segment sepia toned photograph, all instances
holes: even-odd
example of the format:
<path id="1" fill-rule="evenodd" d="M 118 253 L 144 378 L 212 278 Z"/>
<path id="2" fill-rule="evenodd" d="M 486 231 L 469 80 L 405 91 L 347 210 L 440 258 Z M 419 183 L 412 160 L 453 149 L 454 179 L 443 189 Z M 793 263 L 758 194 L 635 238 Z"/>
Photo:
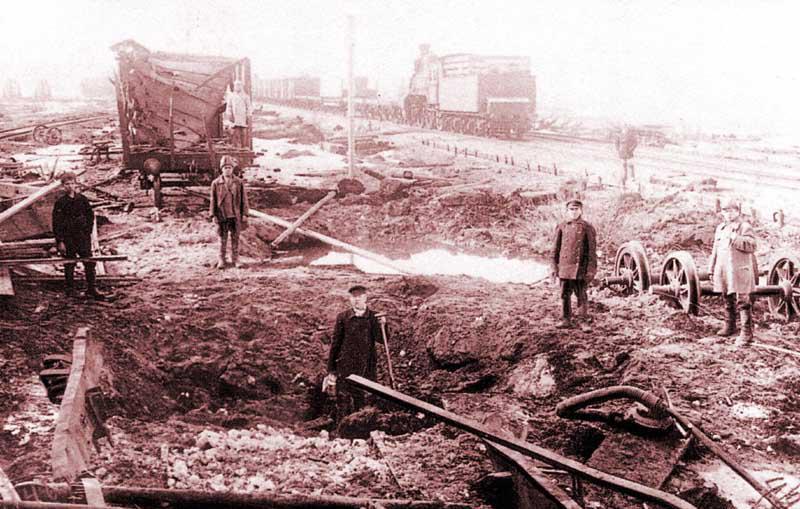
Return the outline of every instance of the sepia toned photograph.
<path id="1" fill-rule="evenodd" d="M 0 10 L 0 509 L 800 509 L 800 64 L 800 4 L 786 0 L 529 0 L 297 0 L 39 0 L 8 0 Z"/>

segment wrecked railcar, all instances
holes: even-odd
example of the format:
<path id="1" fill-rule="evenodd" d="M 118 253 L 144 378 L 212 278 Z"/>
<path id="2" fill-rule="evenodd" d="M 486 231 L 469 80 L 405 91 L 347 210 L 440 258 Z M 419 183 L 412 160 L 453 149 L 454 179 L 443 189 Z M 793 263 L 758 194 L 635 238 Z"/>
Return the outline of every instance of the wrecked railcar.
<path id="1" fill-rule="evenodd" d="M 233 144 L 231 134 L 223 126 L 226 99 L 236 80 L 240 80 L 249 98 L 252 86 L 249 60 L 151 51 L 130 39 L 111 46 L 119 64 L 118 76 L 115 81 L 122 142 L 124 167 L 138 170 L 141 189 L 153 189 L 155 206 L 161 207 L 161 188 L 172 186 L 206 185 L 217 175 L 220 158 L 224 155 L 234 156 L 239 162 L 239 169 L 252 164 L 254 156 L 252 149 L 252 125 L 248 125 L 239 147 Z"/>

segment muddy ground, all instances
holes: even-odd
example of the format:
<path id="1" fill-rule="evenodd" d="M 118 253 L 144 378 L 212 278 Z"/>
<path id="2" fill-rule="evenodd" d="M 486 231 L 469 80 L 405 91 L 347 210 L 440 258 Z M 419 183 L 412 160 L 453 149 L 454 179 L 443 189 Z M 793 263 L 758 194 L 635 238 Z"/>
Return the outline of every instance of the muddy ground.
<path id="1" fill-rule="evenodd" d="M 478 420 L 490 418 L 514 433 L 527 428 L 529 441 L 585 462 L 601 447 L 607 460 L 599 468 L 647 483 L 672 466 L 672 460 L 645 469 L 613 451 L 627 448 L 635 458 L 654 448 L 646 439 L 629 444 L 627 433 L 608 425 L 561 419 L 555 415 L 555 404 L 567 397 L 613 384 L 668 391 L 675 408 L 691 419 L 762 480 L 782 475 L 793 488 L 800 463 L 800 371 L 797 358 L 757 348 L 736 349 L 732 340 L 714 336 L 723 310 L 717 299 L 705 299 L 702 315 L 692 318 L 653 296 L 623 296 L 595 285 L 590 291 L 593 322 L 587 329 L 556 330 L 560 309 L 556 288 L 549 285 L 500 284 L 469 276 L 409 276 L 363 273 L 351 266 L 315 266 L 308 263 L 329 251 L 323 244 L 295 235 L 270 257 L 267 245 L 281 229 L 254 219 L 244 236 L 244 267 L 215 270 L 216 236 L 201 196 L 171 189 L 158 223 L 133 174 L 122 173 L 101 190 L 136 206 L 129 213 L 107 208 L 99 234 L 105 248 L 129 255 L 129 261 L 108 266 L 109 273 L 140 276 L 133 286 L 106 287 L 113 299 L 103 303 L 63 299 L 58 286 L 17 285 L 17 298 L 3 303 L 0 342 L 0 467 L 15 481 L 49 476 L 49 450 L 56 407 L 47 401 L 37 379 L 43 355 L 69 351 L 76 329 L 84 324 L 103 345 L 113 449 L 106 446 L 93 460 L 93 472 L 106 484 L 272 492 L 440 498 L 488 508 L 479 480 L 494 470 L 479 439 L 379 401 L 338 429 L 324 421 L 329 408 L 319 393 L 334 317 L 346 307 L 346 288 L 359 282 L 371 288 L 371 307 L 388 314 L 392 365 L 400 390 Z M 305 223 L 308 228 L 396 259 L 430 248 L 448 248 L 476 255 L 545 261 L 564 205 L 551 197 L 566 189 L 581 189 L 586 197 L 586 218 L 598 228 L 601 275 L 611 273 L 615 251 L 625 240 L 641 240 L 655 271 L 668 251 L 685 248 L 703 268 L 715 225 L 714 198 L 731 193 L 724 184 L 685 178 L 663 183 L 647 180 L 627 191 L 573 176 L 534 174 L 520 167 L 461 157 L 420 144 L 420 134 L 396 128 L 394 149 L 361 158 L 356 173 L 366 192 L 337 198 Z M 252 208 L 292 220 L 341 179 L 345 160 L 322 150 L 312 131 L 284 116 L 258 118 L 268 138 L 257 142 L 260 169 L 246 171 Z M 712 487 L 738 507 L 752 507 L 758 496 L 707 452 L 699 449 L 682 458 L 664 488 L 691 498 L 692 488 Z M 800 325 L 769 316 L 765 300 L 757 302 L 755 314 L 757 341 L 796 350 Z M 762 268 L 780 248 L 800 255 L 797 225 L 783 227 L 755 218 Z M 601 491 L 586 491 L 586 507 L 641 507 Z M 87 187 L 119 173 L 118 161 L 89 168 L 82 180 Z M 379 180 L 369 174 L 391 175 L 410 170 L 412 180 Z M 592 164 L 579 149 L 573 153 L 575 169 Z M 379 379 L 388 385 L 385 356 L 379 355 Z M 316 118 L 326 136 L 335 133 L 329 119 Z M 662 447 L 673 452 L 679 442 L 673 431 Z M 571 145 L 549 142 L 568 159 Z"/>

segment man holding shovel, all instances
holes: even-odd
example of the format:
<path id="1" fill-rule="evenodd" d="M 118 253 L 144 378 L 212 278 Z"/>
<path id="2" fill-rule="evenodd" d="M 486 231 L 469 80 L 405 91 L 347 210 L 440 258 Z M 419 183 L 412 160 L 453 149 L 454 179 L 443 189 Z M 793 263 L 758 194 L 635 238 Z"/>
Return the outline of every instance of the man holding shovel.
<path id="1" fill-rule="evenodd" d="M 377 379 L 377 361 L 376 342 L 381 341 L 385 344 L 388 362 L 388 349 L 385 332 L 385 317 L 379 316 L 367 307 L 367 289 L 361 285 L 354 285 L 348 291 L 351 308 L 337 315 L 328 361 L 328 374 L 323 381 L 323 391 L 330 394 L 335 391 L 336 401 L 336 418 L 337 422 L 347 415 L 361 409 L 365 404 L 365 394 L 360 390 L 349 385 L 344 379 L 352 373 L 374 381 Z M 389 369 L 391 377 L 391 366 L 389 360 Z"/>

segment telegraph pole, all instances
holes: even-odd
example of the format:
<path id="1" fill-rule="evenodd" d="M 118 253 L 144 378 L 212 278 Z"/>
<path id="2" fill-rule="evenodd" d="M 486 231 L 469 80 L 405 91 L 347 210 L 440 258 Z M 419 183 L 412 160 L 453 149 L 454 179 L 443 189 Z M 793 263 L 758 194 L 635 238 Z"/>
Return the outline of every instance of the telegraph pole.
<path id="1" fill-rule="evenodd" d="M 354 123 L 353 92 L 354 85 L 353 68 L 354 36 L 354 18 L 352 14 L 347 16 L 348 22 L 348 178 L 354 178 L 354 154 L 355 150 L 354 135 Z"/>

